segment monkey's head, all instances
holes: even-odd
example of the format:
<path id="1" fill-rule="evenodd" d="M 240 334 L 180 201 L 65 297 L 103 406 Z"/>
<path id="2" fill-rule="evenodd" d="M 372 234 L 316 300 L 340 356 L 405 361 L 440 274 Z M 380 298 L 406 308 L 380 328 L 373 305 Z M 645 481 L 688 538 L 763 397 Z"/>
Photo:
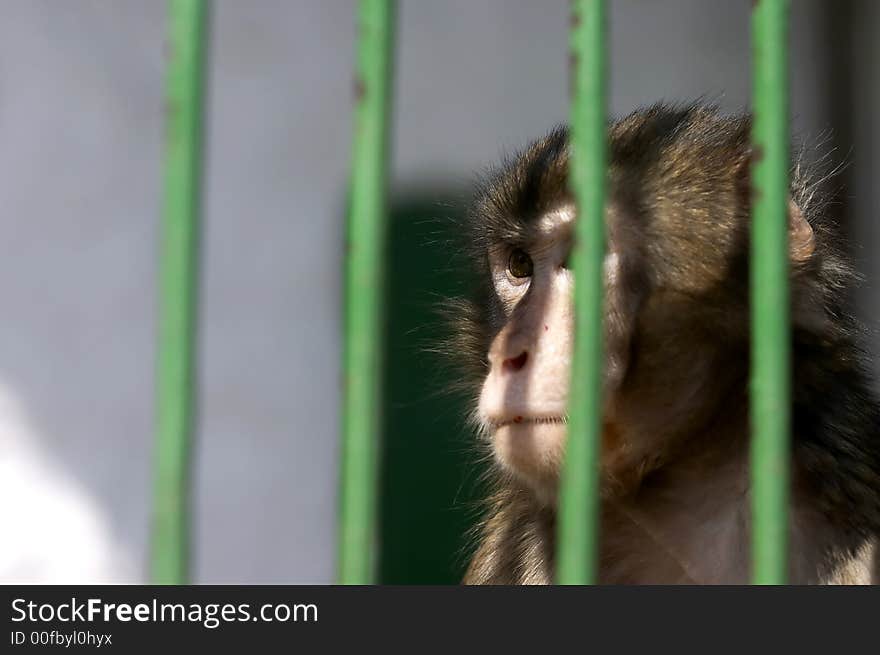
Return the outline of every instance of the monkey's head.
<path id="1" fill-rule="evenodd" d="M 607 249 L 604 264 L 604 373 L 602 457 L 603 490 L 606 494 L 630 491 L 698 433 L 712 439 L 712 422 L 719 412 L 746 410 L 749 320 L 748 266 L 750 199 L 749 165 L 755 156 L 749 144 L 750 126 L 748 117 L 725 117 L 704 106 L 676 109 L 657 105 L 624 118 L 610 127 L 608 190 L 606 209 Z M 469 218 L 469 238 L 484 290 L 478 303 L 482 372 L 475 417 L 501 468 L 527 484 L 547 503 L 554 499 L 564 450 L 573 331 L 573 275 L 569 265 L 576 214 L 567 183 L 569 158 L 566 130 L 560 129 L 533 144 L 487 177 Z M 825 320 L 825 305 L 820 286 L 811 282 L 822 263 L 814 253 L 814 232 L 805 216 L 803 194 L 794 181 L 790 206 L 790 241 L 793 266 L 792 315 L 795 325 Z"/>

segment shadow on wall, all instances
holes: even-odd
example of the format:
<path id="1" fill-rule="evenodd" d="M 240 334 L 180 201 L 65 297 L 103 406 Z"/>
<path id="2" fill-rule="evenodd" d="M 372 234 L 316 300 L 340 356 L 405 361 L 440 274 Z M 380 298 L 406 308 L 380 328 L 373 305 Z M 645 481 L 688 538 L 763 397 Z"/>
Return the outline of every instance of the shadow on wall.
<path id="1" fill-rule="evenodd" d="M 426 351 L 440 342 L 448 330 L 437 311 L 442 298 L 460 295 L 466 288 L 468 274 L 450 244 L 454 222 L 464 210 L 460 197 L 465 194 L 427 191 L 408 195 L 392 203 L 387 269 L 386 377 L 380 507 L 381 519 L 379 581 L 384 584 L 457 584 L 463 576 L 470 550 L 468 534 L 479 514 L 480 472 L 475 437 L 464 423 L 469 407 L 463 397 L 445 391 L 455 376 L 444 356 Z"/>

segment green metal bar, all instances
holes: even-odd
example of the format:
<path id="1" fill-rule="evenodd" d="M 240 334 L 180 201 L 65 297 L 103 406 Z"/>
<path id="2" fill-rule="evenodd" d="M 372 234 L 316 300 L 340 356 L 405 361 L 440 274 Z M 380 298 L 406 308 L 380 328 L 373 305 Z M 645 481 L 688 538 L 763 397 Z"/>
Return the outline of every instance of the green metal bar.
<path id="1" fill-rule="evenodd" d="M 573 72 L 573 94 L 571 112 L 571 184 L 578 210 L 573 254 L 575 323 L 576 335 L 573 354 L 566 456 L 561 479 L 557 562 L 557 582 L 561 584 L 590 584 L 595 582 L 597 571 L 599 461 L 602 408 L 601 397 L 603 366 L 602 326 L 603 264 L 605 244 L 604 205 L 605 201 L 607 130 L 606 115 L 606 4 L 603 0 L 574 0 L 571 39 Z"/>
<path id="2" fill-rule="evenodd" d="M 376 540 L 380 387 L 382 356 L 382 321 L 384 313 L 384 260 L 387 225 L 387 177 L 395 4 L 394 0 L 360 0 L 351 185 L 348 227 L 344 366 L 345 374 L 341 473 L 338 579 L 341 584 L 369 584 L 373 582 Z"/>
<path id="3" fill-rule="evenodd" d="M 182 584 L 189 580 L 189 522 L 190 462 L 194 396 L 194 363 L 200 197 L 203 70 L 206 8 L 203 0 L 170 0 L 168 5 L 170 50 L 167 84 L 166 153 L 164 177 L 165 193 L 162 228 L 160 276 L 157 414 L 151 572 L 153 582 L 159 584 Z"/>
<path id="4" fill-rule="evenodd" d="M 751 413 L 752 429 L 751 461 L 753 582 L 757 584 L 784 584 L 787 579 L 788 514 L 790 439 L 790 356 L 788 231 L 789 163 L 787 44 L 788 40 L 788 0 L 760 0 L 753 9 L 752 22 L 754 124 L 752 136 L 755 151 L 752 178 L 754 192 L 751 248 L 752 350 Z"/>

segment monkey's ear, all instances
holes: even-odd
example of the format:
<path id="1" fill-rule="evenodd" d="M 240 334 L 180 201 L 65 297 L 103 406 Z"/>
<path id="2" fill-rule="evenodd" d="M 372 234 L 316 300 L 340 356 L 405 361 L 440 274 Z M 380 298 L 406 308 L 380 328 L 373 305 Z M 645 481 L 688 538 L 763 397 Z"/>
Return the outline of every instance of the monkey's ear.
<path id="1" fill-rule="evenodd" d="M 790 198 L 788 204 L 789 226 L 789 249 L 791 260 L 796 263 L 801 263 L 807 261 L 813 255 L 815 248 L 815 244 L 814 233 L 812 227 L 804 216 L 800 208 L 794 200 Z"/>
<path id="2" fill-rule="evenodd" d="M 793 198 L 789 194 L 788 207 L 789 241 L 789 252 L 791 261 L 795 263 L 802 263 L 808 261 L 814 252 L 815 248 L 814 233 L 802 210 Z M 736 170 L 736 181 L 738 192 L 747 207 L 753 208 L 753 192 L 750 167 L 754 164 L 755 154 L 751 150 L 741 161 Z"/>

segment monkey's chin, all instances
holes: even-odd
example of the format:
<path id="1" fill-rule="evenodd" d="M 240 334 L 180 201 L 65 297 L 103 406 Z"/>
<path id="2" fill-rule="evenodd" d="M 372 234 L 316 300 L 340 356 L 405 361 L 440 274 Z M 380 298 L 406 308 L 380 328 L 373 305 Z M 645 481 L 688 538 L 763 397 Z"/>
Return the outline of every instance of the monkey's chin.
<path id="1" fill-rule="evenodd" d="M 526 419 L 519 422 L 509 422 L 495 427 L 492 436 L 492 443 L 495 456 L 502 468 L 527 484 L 542 502 L 549 504 L 555 503 L 560 469 L 563 458 L 566 430 L 565 424 L 561 419 L 547 420 L 532 420 Z"/>

